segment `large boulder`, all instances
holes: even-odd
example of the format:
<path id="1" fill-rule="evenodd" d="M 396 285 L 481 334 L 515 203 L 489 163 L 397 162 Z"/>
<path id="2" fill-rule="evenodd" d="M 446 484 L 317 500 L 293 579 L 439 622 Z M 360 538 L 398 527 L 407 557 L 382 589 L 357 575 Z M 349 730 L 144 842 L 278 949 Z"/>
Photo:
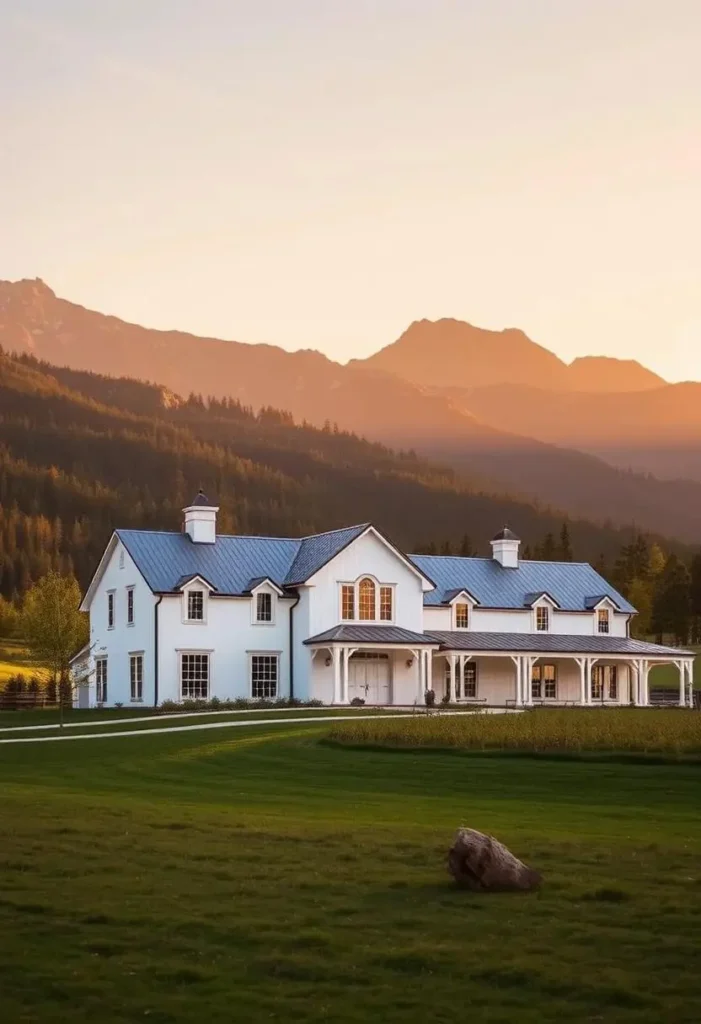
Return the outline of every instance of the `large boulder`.
<path id="1" fill-rule="evenodd" d="M 448 853 L 448 869 L 459 886 L 475 891 L 528 891 L 538 888 L 542 880 L 542 876 L 519 860 L 502 844 L 493 837 L 470 828 L 460 828 Z"/>

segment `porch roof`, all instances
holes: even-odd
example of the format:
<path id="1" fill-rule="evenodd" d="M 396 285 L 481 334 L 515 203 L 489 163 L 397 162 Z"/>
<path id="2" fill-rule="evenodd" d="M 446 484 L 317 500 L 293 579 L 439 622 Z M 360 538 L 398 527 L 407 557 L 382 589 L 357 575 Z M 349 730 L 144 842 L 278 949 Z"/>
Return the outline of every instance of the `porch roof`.
<path id="1" fill-rule="evenodd" d="M 400 627 L 388 625 L 360 624 L 340 624 L 315 636 L 309 638 L 304 641 L 304 645 L 317 645 L 336 642 L 344 642 L 356 644 L 375 644 L 413 646 L 438 647 L 440 642 L 427 633 L 417 633 Z"/>
<path id="2" fill-rule="evenodd" d="M 663 646 L 625 637 L 616 637 L 608 635 L 561 635 L 549 633 L 524 633 L 520 634 L 506 633 L 474 633 L 467 631 L 427 631 L 426 635 L 439 643 L 441 650 L 451 650 L 477 653 L 481 652 L 530 653 L 598 655 L 628 655 L 632 657 L 650 657 L 681 658 L 693 656 L 692 652 L 682 649 Z"/>

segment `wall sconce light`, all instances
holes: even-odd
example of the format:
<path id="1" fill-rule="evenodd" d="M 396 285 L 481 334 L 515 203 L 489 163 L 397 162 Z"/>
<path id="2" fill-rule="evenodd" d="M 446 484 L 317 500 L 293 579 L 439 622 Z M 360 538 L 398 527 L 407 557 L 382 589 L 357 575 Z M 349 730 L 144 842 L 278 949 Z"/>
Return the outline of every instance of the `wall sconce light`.
<path id="1" fill-rule="evenodd" d="M 414 660 L 413 658 L 409 658 L 406 662 L 406 667 L 409 668 L 413 665 Z"/>
<path id="2" fill-rule="evenodd" d="M 325 660 L 325 666 L 328 667 L 330 666 L 332 662 L 332 658 L 328 655 Z"/>

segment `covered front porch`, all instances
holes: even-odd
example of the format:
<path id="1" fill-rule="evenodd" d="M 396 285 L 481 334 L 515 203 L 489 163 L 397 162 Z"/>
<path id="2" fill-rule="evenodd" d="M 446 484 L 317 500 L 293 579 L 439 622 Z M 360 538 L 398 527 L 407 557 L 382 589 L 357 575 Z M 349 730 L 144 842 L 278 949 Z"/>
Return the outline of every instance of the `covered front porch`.
<path id="1" fill-rule="evenodd" d="M 432 638 L 440 640 L 440 649 L 432 658 L 432 684 L 437 700 L 447 699 L 449 703 L 481 704 L 492 706 L 532 707 L 537 705 L 562 706 L 610 706 L 623 705 L 648 706 L 650 702 L 650 671 L 657 665 L 674 664 L 679 674 L 678 704 L 682 707 L 693 707 L 693 655 L 687 651 L 650 644 L 624 637 L 572 636 L 544 636 L 501 634 L 431 633 Z"/>
<path id="2" fill-rule="evenodd" d="M 432 670 L 432 656 L 439 644 L 425 635 L 395 627 L 342 625 L 305 641 L 305 645 L 310 649 L 310 696 L 327 704 L 346 705 L 361 701 L 368 705 L 416 706 L 424 704 Z"/>

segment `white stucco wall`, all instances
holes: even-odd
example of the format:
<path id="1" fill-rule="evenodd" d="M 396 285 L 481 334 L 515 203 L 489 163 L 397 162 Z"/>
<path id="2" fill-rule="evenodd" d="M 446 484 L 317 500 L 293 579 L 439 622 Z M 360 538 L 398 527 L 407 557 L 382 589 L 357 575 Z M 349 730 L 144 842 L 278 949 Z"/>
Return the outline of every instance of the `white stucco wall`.
<path id="1" fill-rule="evenodd" d="M 253 599 L 209 596 L 206 603 L 206 622 L 184 622 L 182 595 L 168 595 L 162 599 L 159 610 L 159 702 L 166 700 L 181 701 L 179 654 L 183 652 L 205 652 L 210 654 L 210 696 L 221 699 L 250 698 L 250 654 L 279 654 L 278 696 L 287 697 L 289 692 L 289 609 L 292 599 L 273 597 L 274 623 L 253 623 Z"/>
<path id="2" fill-rule="evenodd" d="M 129 656 L 133 653 L 144 653 L 143 704 L 154 704 L 154 597 L 127 551 L 118 540 L 90 604 L 90 635 L 92 670 L 90 677 L 89 703 L 92 707 L 96 702 L 94 659 L 107 656 L 108 661 L 107 705 L 122 703 L 125 707 L 131 705 Z M 127 625 L 127 589 L 134 587 L 134 625 Z M 109 590 L 115 593 L 115 624 L 113 629 L 108 628 L 108 595 Z"/>

